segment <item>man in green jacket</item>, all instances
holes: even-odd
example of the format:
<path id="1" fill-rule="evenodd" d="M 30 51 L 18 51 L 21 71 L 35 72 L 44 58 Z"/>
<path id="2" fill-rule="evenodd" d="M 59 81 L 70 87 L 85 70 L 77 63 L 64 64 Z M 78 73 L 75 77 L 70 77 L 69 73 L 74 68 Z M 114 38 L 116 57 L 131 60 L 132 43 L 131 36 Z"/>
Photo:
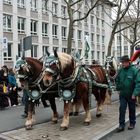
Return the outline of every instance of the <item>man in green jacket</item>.
<path id="1" fill-rule="evenodd" d="M 140 92 L 140 73 L 138 69 L 133 65 L 130 64 L 130 60 L 128 56 L 126 55 L 122 57 L 121 57 L 120 61 L 122 64 L 122 66 L 118 72 L 118 74 L 116 78 L 116 88 L 119 93 L 120 106 L 119 109 L 119 126 L 117 130 L 117 132 L 119 132 L 124 131 L 125 127 L 125 117 L 127 105 L 128 105 L 129 113 L 129 120 L 130 124 L 128 128 L 128 130 L 130 130 L 134 129 L 136 122 L 136 107 L 135 103 L 136 101 L 136 97 Z"/>

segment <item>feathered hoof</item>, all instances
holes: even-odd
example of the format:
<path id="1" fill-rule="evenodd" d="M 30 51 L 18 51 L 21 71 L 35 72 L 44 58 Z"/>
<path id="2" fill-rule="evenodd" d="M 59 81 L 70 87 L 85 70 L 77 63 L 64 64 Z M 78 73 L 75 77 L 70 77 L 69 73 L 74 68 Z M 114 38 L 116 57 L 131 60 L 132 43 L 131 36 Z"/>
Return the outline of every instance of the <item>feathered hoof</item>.
<path id="1" fill-rule="evenodd" d="M 58 120 L 54 120 L 53 119 L 52 124 L 57 124 L 58 122 Z"/>
<path id="2" fill-rule="evenodd" d="M 71 113 L 70 111 L 69 116 L 73 116 L 74 115 L 72 111 Z"/>
<path id="3" fill-rule="evenodd" d="M 85 127 L 86 126 L 90 125 L 90 122 L 84 122 Z"/>
<path id="4" fill-rule="evenodd" d="M 96 114 L 97 119 L 98 118 L 101 117 L 101 114 Z"/>
<path id="5" fill-rule="evenodd" d="M 27 130 L 32 130 L 33 128 L 33 126 L 32 125 L 28 125 L 24 128 Z"/>
<path id="6" fill-rule="evenodd" d="M 77 116 L 79 115 L 79 112 L 73 112 L 75 113 L 72 115 Z"/>
<path id="7" fill-rule="evenodd" d="M 68 127 L 64 126 L 66 127 L 60 127 L 60 131 L 64 131 L 68 129 Z"/>

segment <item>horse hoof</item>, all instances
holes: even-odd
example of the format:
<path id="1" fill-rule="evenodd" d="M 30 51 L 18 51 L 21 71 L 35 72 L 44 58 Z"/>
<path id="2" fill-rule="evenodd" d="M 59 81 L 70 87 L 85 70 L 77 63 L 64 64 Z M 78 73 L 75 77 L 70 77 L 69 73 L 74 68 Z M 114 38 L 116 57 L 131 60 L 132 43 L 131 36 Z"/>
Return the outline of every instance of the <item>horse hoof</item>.
<path id="1" fill-rule="evenodd" d="M 63 131 L 67 130 L 69 128 L 65 126 L 66 127 L 60 127 L 60 130 Z"/>
<path id="2" fill-rule="evenodd" d="M 52 121 L 52 124 L 57 124 L 58 122 L 59 121 L 56 120 Z"/>
<path id="3" fill-rule="evenodd" d="M 86 126 L 90 125 L 90 122 L 84 122 L 85 127 Z"/>
<path id="4" fill-rule="evenodd" d="M 101 117 L 101 114 L 96 114 L 97 119 L 98 118 Z"/>
<path id="5" fill-rule="evenodd" d="M 71 113 L 70 111 L 69 116 L 73 116 L 74 115 L 72 111 Z"/>
<path id="6" fill-rule="evenodd" d="M 28 125 L 27 127 L 26 125 L 26 130 L 32 130 L 33 129 L 32 125 Z"/>
<path id="7" fill-rule="evenodd" d="M 79 115 L 79 112 L 73 112 L 75 113 L 72 115 L 77 116 Z"/>

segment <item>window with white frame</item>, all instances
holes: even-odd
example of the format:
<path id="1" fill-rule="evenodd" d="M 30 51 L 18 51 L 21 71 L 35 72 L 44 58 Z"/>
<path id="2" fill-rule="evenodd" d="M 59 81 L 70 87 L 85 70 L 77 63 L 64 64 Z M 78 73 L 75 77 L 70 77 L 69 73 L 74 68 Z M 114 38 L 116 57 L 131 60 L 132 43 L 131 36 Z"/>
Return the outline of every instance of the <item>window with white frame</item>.
<path id="1" fill-rule="evenodd" d="M 61 9 L 61 13 L 62 17 L 66 17 L 66 6 L 63 6 L 62 4 Z"/>
<path id="2" fill-rule="evenodd" d="M 50 46 L 43 46 L 42 52 L 43 50 L 43 55 L 46 55 L 48 51 L 49 47 Z"/>
<path id="3" fill-rule="evenodd" d="M 42 0 L 42 12 L 45 13 L 47 12 L 48 8 L 48 0 Z"/>
<path id="4" fill-rule="evenodd" d="M 91 59 L 94 60 L 94 51 L 92 49 L 91 54 Z"/>
<path id="5" fill-rule="evenodd" d="M 33 11 L 37 11 L 37 0 L 31 0 L 31 10 Z"/>
<path id="6" fill-rule="evenodd" d="M 97 51 L 97 58 L 99 61 L 100 57 L 100 53 L 101 52 Z"/>
<path id="7" fill-rule="evenodd" d="M 3 30 L 6 31 L 12 31 L 12 16 L 10 15 L 4 14 L 3 17 Z"/>
<path id="8" fill-rule="evenodd" d="M 53 38 L 58 38 L 58 25 L 53 24 L 52 27 L 52 34 Z"/>
<path id="9" fill-rule="evenodd" d="M 31 52 L 31 57 L 37 58 L 37 52 L 38 46 L 36 45 L 32 45 Z"/>
<path id="10" fill-rule="evenodd" d="M 4 0 L 2 1 L 6 4 L 12 4 L 12 0 Z"/>
<path id="11" fill-rule="evenodd" d="M 87 16 L 84 20 L 84 23 L 87 24 L 88 22 Z M 84 16 L 86 16 L 86 13 L 84 13 Z"/>
<path id="12" fill-rule="evenodd" d="M 100 41 L 100 35 L 97 35 L 97 42 L 99 45 Z"/>
<path id="13" fill-rule="evenodd" d="M 91 15 L 91 25 L 94 25 L 94 16 Z"/>
<path id="14" fill-rule="evenodd" d="M 62 39 L 66 39 L 66 32 L 67 28 L 65 27 L 63 27 L 61 28 L 62 32 Z"/>
<path id="15" fill-rule="evenodd" d="M 105 36 L 102 36 L 102 44 L 106 43 L 105 42 Z"/>
<path id="16" fill-rule="evenodd" d="M 77 33 L 78 35 L 78 40 L 81 40 L 82 36 L 82 31 L 80 30 L 79 29 Z"/>
<path id="17" fill-rule="evenodd" d="M 96 18 L 96 24 L 98 28 L 99 26 L 99 18 Z"/>
<path id="18" fill-rule="evenodd" d="M 102 28 L 104 28 L 104 20 L 102 20 Z"/>
<path id="19" fill-rule="evenodd" d="M 78 20 L 79 19 L 82 17 L 82 13 L 79 11 L 77 12 L 78 16 Z"/>
<path id="20" fill-rule="evenodd" d="M 94 42 L 94 33 L 91 33 L 91 42 Z"/>
<path id="21" fill-rule="evenodd" d="M 52 5 L 52 9 L 53 15 L 57 15 L 58 10 L 57 7 L 58 9 L 58 4 L 53 2 Z"/>
<path id="22" fill-rule="evenodd" d="M 62 48 L 62 52 L 66 52 L 65 53 L 67 52 L 67 48 Z"/>
<path id="23" fill-rule="evenodd" d="M 18 32 L 21 33 L 25 33 L 25 18 L 19 17 L 18 18 Z"/>
<path id="24" fill-rule="evenodd" d="M 7 51 L 3 53 L 4 60 L 12 60 L 12 43 L 8 43 L 7 50 Z"/>
<path id="25" fill-rule="evenodd" d="M 37 35 L 37 21 L 33 20 L 31 20 L 31 34 L 33 35 Z"/>
<path id="26" fill-rule="evenodd" d="M 48 36 L 48 23 L 43 22 L 42 25 L 42 36 Z"/>
<path id="27" fill-rule="evenodd" d="M 18 7 L 24 8 L 25 6 L 25 0 L 17 0 L 17 3 Z"/>

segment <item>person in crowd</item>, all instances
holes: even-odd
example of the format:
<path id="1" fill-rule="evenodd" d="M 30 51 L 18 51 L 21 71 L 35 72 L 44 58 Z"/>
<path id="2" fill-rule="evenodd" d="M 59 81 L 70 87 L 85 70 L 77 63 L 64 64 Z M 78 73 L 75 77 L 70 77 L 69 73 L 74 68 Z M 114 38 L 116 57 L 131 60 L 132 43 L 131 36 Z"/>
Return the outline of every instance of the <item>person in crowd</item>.
<path id="1" fill-rule="evenodd" d="M 128 56 L 126 55 L 122 57 L 121 57 L 120 61 L 122 64 L 121 68 L 119 69 L 118 74 L 116 78 L 116 88 L 119 94 L 120 105 L 119 110 L 119 127 L 117 128 L 117 132 L 119 132 L 124 131 L 125 127 L 125 117 L 127 105 L 128 105 L 129 113 L 129 121 L 130 123 L 128 127 L 128 130 L 131 130 L 135 128 L 136 120 L 136 107 L 135 103 L 136 101 L 136 97 L 140 92 L 140 72 L 135 66 L 130 63 L 130 60 Z"/>
<path id="2" fill-rule="evenodd" d="M 8 83 L 8 68 L 5 64 L 2 68 L 1 73 L 1 79 L 2 83 L 5 83 L 7 87 Z"/>
<path id="3" fill-rule="evenodd" d="M 28 92 L 27 94 L 28 91 L 24 89 L 23 90 L 23 94 L 22 101 L 24 105 L 24 114 L 20 115 L 23 117 L 21 118 L 26 118 L 28 115 L 28 100 L 29 96 L 28 98 Z"/>
<path id="4" fill-rule="evenodd" d="M 18 105 L 18 97 L 17 84 L 16 80 L 15 75 L 12 68 L 10 68 L 8 72 L 8 86 L 9 94 L 11 101 L 11 105 L 14 106 Z"/>

